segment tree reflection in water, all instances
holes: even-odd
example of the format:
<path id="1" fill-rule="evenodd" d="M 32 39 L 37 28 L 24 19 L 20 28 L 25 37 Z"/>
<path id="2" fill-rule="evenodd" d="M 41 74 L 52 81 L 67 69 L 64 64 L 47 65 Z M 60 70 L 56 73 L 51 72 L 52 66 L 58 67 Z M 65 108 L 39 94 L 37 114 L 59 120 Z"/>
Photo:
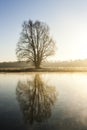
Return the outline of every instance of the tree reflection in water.
<path id="1" fill-rule="evenodd" d="M 33 121 L 40 122 L 41 122 L 49 118 L 50 118 L 51 114 L 51 112 L 52 106 L 53 106 L 56 99 L 56 92 L 55 87 L 49 86 L 42 81 L 41 76 L 40 78 L 39 74 L 36 74 L 33 80 L 32 81 L 28 80 L 27 79 L 26 83 L 19 81 L 17 85 L 16 91 L 17 97 L 17 99 L 20 105 L 20 107 L 23 113 L 25 122 L 28 123 L 32 124 L 35 122 Z"/>

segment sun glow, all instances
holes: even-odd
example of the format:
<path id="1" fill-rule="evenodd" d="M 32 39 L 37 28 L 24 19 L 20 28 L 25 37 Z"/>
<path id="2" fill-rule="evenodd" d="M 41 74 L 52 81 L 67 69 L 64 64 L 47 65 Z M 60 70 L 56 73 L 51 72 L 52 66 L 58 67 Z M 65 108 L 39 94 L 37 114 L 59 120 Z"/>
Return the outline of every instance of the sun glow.
<path id="1" fill-rule="evenodd" d="M 69 60 L 82 59 L 86 59 L 87 57 L 87 19 L 80 20 L 80 19 L 79 17 L 76 21 L 75 18 L 73 21 L 73 15 L 72 18 L 70 17 L 72 19 L 65 20 L 63 23 L 63 21 L 59 24 L 61 25 L 56 28 L 58 29 L 55 29 L 55 32 L 58 32 L 55 34 L 55 38 L 58 46 L 58 49 L 55 56 L 54 55 L 54 59 L 65 60 Z M 59 32 L 58 30 L 59 27 Z"/>

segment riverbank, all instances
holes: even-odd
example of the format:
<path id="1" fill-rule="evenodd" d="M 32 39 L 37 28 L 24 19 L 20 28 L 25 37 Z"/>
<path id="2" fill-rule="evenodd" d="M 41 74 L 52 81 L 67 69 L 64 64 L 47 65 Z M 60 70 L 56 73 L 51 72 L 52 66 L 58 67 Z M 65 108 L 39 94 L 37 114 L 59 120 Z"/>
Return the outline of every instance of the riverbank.
<path id="1" fill-rule="evenodd" d="M 51 67 L 53 68 L 49 67 L 47 68 L 42 68 L 38 69 L 32 68 L 0 68 L 0 72 L 87 72 L 87 67 L 59 67 L 55 68 Z"/>

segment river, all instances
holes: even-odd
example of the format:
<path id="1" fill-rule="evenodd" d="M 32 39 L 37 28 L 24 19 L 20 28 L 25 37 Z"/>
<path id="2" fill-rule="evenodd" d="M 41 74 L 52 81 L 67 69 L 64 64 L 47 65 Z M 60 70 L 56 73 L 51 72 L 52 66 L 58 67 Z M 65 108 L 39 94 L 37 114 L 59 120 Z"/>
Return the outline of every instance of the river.
<path id="1" fill-rule="evenodd" d="M 7 130 L 5 129 L 12 130 L 87 130 L 87 73 L 1 73 L 0 76 L 0 130 Z"/>

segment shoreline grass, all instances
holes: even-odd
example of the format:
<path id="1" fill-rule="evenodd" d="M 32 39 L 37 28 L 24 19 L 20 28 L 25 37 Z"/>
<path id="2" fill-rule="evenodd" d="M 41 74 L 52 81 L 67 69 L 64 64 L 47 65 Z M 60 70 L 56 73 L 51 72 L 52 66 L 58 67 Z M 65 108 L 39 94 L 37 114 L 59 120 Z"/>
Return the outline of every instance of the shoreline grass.
<path id="1" fill-rule="evenodd" d="M 37 69 L 33 68 L 0 68 L 0 72 L 87 72 L 87 67 L 60 67 L 52 68 L 54 67 L 50 68 L 52 67 L 48 67 L 44 68 Z"/>

